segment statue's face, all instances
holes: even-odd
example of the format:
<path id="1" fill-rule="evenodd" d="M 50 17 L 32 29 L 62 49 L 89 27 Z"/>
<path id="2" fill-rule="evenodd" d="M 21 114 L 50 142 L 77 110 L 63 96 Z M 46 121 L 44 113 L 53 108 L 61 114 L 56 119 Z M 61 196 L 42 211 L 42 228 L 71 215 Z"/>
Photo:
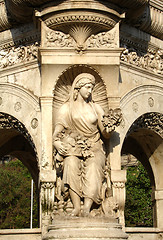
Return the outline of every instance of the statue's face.
<path id="1" fill-rule="evenodd" d="M 81 96 L 82 96 L 84 100 L 86 100 L 91 96 L 93 88 L 93 85 L 90 83 L 88 83 L 86 84 L 80 88 L 79 92 Z"/>

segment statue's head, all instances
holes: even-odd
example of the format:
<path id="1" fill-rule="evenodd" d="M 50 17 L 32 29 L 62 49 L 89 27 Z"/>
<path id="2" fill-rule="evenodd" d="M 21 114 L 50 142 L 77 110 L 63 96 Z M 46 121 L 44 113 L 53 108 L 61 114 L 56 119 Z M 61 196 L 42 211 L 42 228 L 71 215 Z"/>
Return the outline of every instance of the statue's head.
<path id="1" fill-rule="evenodd" d="M 88 73 L 82 73 L 78 75 L 75 79 L 72 86 L 73 96 L 73 98 L 74 102 L 77 98 L 79 92 L 81 88 L 87 85 L 88 86 L 92 86 L 92 88 L 94 87 L 95 83 L 95 78 L 92 74 Z"/>

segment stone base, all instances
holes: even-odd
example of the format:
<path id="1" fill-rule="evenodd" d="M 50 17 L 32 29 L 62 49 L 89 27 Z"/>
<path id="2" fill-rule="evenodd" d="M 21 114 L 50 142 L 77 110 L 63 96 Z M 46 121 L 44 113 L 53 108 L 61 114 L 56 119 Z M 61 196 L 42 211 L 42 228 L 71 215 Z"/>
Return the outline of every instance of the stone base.
<path id="1" fill-rule="evenodd" d="M 53 239 L 58 240 L 62 239 L 67 240 L 73 239 L 74 240 L 99 240 L 106 240 L 127 239 L 128 237 L 126 233 L 122 231 L 122 227 L 115 218 L 109 217 L 65 217 L 59 218 L 56 217 L 53 222 L 53 224 L 49 226 L 48 233 L 44 236 L 43 240 L 48 240 Z"/>

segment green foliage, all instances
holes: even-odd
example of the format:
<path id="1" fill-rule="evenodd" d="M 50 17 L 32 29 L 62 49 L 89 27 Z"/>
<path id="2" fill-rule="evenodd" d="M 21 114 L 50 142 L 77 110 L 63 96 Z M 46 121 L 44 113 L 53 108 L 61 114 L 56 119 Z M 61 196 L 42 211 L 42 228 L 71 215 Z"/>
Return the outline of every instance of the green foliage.
<path id="1" fill-rule="evenodd" d="M 27 168 L 18 160 L 13 160 L 0 166 L 0 229 L 11 228 L 30 228 L 30 207 L 31 195 L 30 197 L 31 191 L 31 177 Z M 34 197 L 33 218 L 33 227 L 37 227 L 37 205 L 36 192 Z"/>
<path id="2" fill-rule="evenodd" d="M 134 166 L 128 167 L 127 172 L 126 194 L 125 216 L 126 226 L 131 227 L 153 227 L 152 211 L 151 190 L 152 192 L 150 185 L 150 180 L 147 172 L 141 163 L 139 161 L 138 166 Z"/>

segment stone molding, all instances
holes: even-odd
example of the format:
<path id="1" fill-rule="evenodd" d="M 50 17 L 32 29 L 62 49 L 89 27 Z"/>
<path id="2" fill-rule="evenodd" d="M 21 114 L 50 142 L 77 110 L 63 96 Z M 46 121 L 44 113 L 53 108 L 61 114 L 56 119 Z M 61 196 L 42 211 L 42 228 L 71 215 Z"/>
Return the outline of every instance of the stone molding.
<path id="1" fill-rule="evenodd" d="M 123 109 L 128 103 L 132 102 L 132 100 L 136 97 L 140 96 L 141 95 L 148 94 L 150 98 L 150 94 L 157 94 L 158 96 L 162 96 L 163 98 L 163 88 L 159 86 L 151 85 L 141 85 L 143 86 L 139 86 L 133 89 L 122 97 L 120 103 L 121 101 L 121 109 Z"/>
<path id="2" fill-rule="evenodd" d="M 1 83 L 0 86 L 0 91 L 1 95 L 0 93 L 1 98 L 3 98 L 3 93 L 8 93 L 13 95 L 18 96 L 21 98 L 30 105 L 38 112 L 40 111 L 39 101 L 38 97 L 37 97 L 29 92 L 28 90 L 24 89 L 24 88 L 14 84 L 8 83 Z"/>
<path id="3" fill-rule="evenodd" d="M 85 12 L 79 11 L 81 12 L 74 13 L 68 14 L 70 15 L 65 14 L 65 13 L 61 15 L 61 13 L 59 16 L 55 15 L 51 18 L 46 20 L 45 21 L 46 26 L 52 29 L 60 30 L 59 29 L 63 30 L 63 32 L 67 32 L 70 26 L 70 24 L 74 24 L 81 23 L 79 24 L 87 23 L 85 24 L 89 23 L 89 25 L 94 24 L 92 25 L 96 24 L 96 25 L 93 30 L 94 32 L 98 32 L 101 29 L 108 29 L 108 30 L 114 27 L 116 23 L 116 21 L 104 15 L 100 14 L 99 13 L 95 15 L 94 13 L 90 12 Z M 99 26 L 99 27 L 96 26 L 100 25 Z M 62 26 L 63 24 L 63 28 Z"/>
<path id="4" fill-rule="evenodd" d="M 141 30 L 146 32 L 150 34 L 163 40 L 163 10 L 161 7 L 161 6 L 158 8 L 153 5 L 149 4 L 151 5 L 147 5 L 143 13 L 139 16 L 141 17 L 135 17 L 135 19 L 131 19 L 131 17 L 128 21 Z"/>

